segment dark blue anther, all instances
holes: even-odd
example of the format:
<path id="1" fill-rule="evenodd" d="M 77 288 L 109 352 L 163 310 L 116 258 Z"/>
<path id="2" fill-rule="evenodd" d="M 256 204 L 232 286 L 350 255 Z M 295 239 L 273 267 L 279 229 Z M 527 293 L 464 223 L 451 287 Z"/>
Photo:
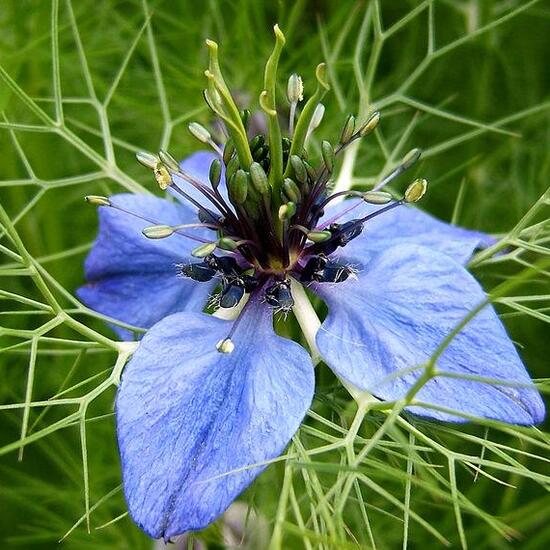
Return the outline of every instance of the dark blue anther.
<path id="1" fill-rule="evenodd" d="M 218 271 L 222 274 L 227 277 L 234 277 L 239 275 L 243 272 L 235 258 L 231 256 L 221 256 L 219 257 L 212 255 L 208 257 L 207 256 L 206 261 L 210 267 Z"/>
<path id="2" fill-rule="evenodd" d="M 266 302 L 275 308 L 284 312 L 289 312 L 292 308 L 294 304 L 290 289 L 290 281 L 286 279 L 274 283 L 274 284 L 265 289 L 265 296 Z"/>
<path id="3" fill-rule="evenodd" d="M 354 273 L 354 269 L 350 266 L 329 260 L 323 256 L 315 256 L 310 258 L 301 273 L 300 278 L 302 282 L 338 283 L 346 280 Z"/>
<path id="4" fill-rule="evenodd" d="M 223 308 L 230 308 L 235 306 L 239 303 L 243 296 L 245 291 L 244 286 L 237 284 L 228 284 L 230 285 L 225 285 L 222 289 L 220 297 L 220 306 Z"/>
<path id="5" fill-rule="evenodd" d="M 181 265 L 180 268 L 180 273 L 185 276 L 199 282 L 206 282 L 211 280 L 216 274 L 216 270 L 212 268 L 209 264 L 205 262 L 196 263 Z"/>

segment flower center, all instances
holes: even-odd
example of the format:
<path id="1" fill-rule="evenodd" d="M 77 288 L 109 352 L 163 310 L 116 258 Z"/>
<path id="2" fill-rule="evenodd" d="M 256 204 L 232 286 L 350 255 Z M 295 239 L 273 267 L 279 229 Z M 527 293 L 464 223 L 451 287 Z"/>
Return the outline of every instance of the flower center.
<path id="1" fill-rule="evenodd" d="M 317 87 L 302 108 L 297 109 L 303 98 L 302 78 L 295 74 L 290 76 L 287 87 L 288 115 L 287 131 L 283 131 L 275 95 L 277 66 L 285 40 L 281 30 L 275 26 L 276 45 L 265 67 L 264 89 L 258 100 L 267 124 L 267 134 L 250 135 L 250 111 L 238 109 L 225 82 L 219 66 L 216 43 L 207 40 L 210 57 L 209 66 L 205 73 L 207 84 L 204 94 L 205 101 L 223 127 L 225 139 L 214 139 L 209 131 L 198 123 L 189 124 L 189 130 L 198 140 L 212 147 L 218 156 L 210 165 L 208 182 L 198 180 L 184 171 L 173 157 L 164 150 L 158 154 L 138 153 L 138 160 L 153 171 L 158 184 L 164 190 L 169 188 L 196 209 L 199 223 L 176 226 L 152 225 L 142 230 L 145 236 L 154 240 L 178 234 L 201 242 L 191 253 L 198 261 L 179 265 L 180 274 L 199 282 L 211 281 L 215 276 L 221 280 L 221 288 L 214 301 L 217 306 L 227 308 L 237 305 L 246 293 L 262 292 L 264 301 L 278 311 L 289 312 L 293 305 L 289 277 L 305 283 L 341 283 L 355 274 L 354 268 L 330 257 L 333 253 L 361 234 L 366 221 L 406 202 L 417 202 L 426 191 L 426 180 L 417 180 L 411 184 L 402 198 L 396 199 L 381 188 L 411 167 L 421 155 L 418 149 L 411 150 L 397 166 L 370 191 L 347 191 L 331 194 L 331 183 L 338 157 L 351 143 L 375 131 L 381 116 L 375 111 L 360 125 L 351 114 L 347 117 L 337 144 L 322 140 L 319 160 L 311 163 L 306 150 L 310 136 L 320 124 L 324 111 L 321 101 L 329 87 L 325 77 L 325 64 L 320 64 L 316 70 Z M 353 206 L 323 222 L 326 207 L 341 195 L 355 198 Z M 340 222 L 341 218 L 357 206 L 364 202 L 381 207 L 361 218 Z M 198 238 L 187 231 L 197 227 L 206 228 L 213 234 L 211 239 Z M 88 197 L 97 204 L 115 207 L 105 197 Z M 191 187 L 200 193 L 200 200 L 190 194 Z M 226 192 L 221 184 L 224 179 Z"/>

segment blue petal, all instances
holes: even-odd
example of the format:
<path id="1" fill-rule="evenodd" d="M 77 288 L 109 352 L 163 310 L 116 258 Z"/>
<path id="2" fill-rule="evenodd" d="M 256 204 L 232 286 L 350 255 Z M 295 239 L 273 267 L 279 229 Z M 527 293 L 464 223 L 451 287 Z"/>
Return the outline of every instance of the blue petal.
<path id="1" fill-rule="evenodd" d="M 420 246 L 398 245 L 383 252 L 364 265 L 358 279 L 332 285 L 318 284 L 314 289 L 328 303 L 329 313 L 317 335 L 318 347 L 327 364 L 339 375 L 354 385 L 386 400 L 402 399 L 422 372 L 422 368 L 410 372 L 409 368 L 425 366 L 436 349 L 465 316 L 487 298 L 478 283 L 464 268 L 447 256 Z M 527 385 L 533 384 L 493 307 L 487 306 L 453 339 L 437 362 L 438 369 L 443 372 L 484 377 Z M 438 376 L 426 384 L 416 396 L 417 401 L 443 406 L 471 415 L 520 424 L 532 424 L 544 419 L 544 405 L 536 389 L 516 386 L 493 385 L 476 381 Z M 409 409 L 418 414 L 446 421 L 460 421 L 459 417 L 433 409 L 414 406 Z"/>
<path id="2" fill-rule="evenodd" d="M 150 223 L 115 209 L 107 207 L 99 207 L 99 234 L 85 263 L 85 272 L 88 283 L 77 291 L 79 298 L 92 309 L 126 323 L 147 329 L 167 315 L 184 309 L 199 311 L 205 306 L 209 292 L 213 289 L 214 284 L 198 283 L 178 277 L 176 264 L 189 261 L 191 250 L 200 243 L 178 235 L 159 240 L 152 240 L 144 237 L 141 232 L 144 227 L 157 223 L 172 225 L 197 222 L 193 211 L 185 206 L 148 195 L 120 194 L 110 198 L 113 204 L 150 219 Z M 120 328 L 114 327 L 121 338 L 131 338 L 131 332 Z M 206 233 L 190 228 L 193 235 L 204 237 Z"/>
<path id="3" fill-rule="evenodd" d="M 271 310 L 260 304 L 251 304 L 242 317 L 232 338 L 236 348 L 230 355 L 216 351 L 216 343 L 227 336 L 232 323 L 201 313 L 179 313 L 164 319 L 147 333 L 123 374 L 116 402 L 117 426 L 125 493 L 131 516 L 142 529 L 155 539 L 163 535 L 166 539 L 186 531 L 202 529 L 217 518 L 266 466 L 250 467 L 277 457 L 283 450 L 299 426 L 313 397 L 314 377 L 310 356 L 298 344 L 278 336 L 273 331 Z"/>
<path id="4" fill-rule="evenodd" d="M 366 258 L 379 251 L 398 244 L 422 245 L 450 256 L 462 264 L 466 264 L 476 249 L 487 247 L 497 241 L 485 233 L 466 229 L 443 222 L 415 207 L 403 205 L 378 216 L 366 222 L 362 234 L 348 244 L 342 253 L 348 256 L 354 256 Z M 380 206 L 364 205 L 358 215 L 354 210 L 353 217 L 358 218 L 380 209 Z M 336 207 L 328 208 L 324 219 L 329 219 L 345 209 L 346 203 L 342 203 Z M 349 219 L 353 215 L 350 213 L 345 219 Z"/>
<path id="5" fill-rule="evenodd" d="M 187 157 L 180 162 L 180 166 L 183 171 L 210 188 L 209 175 L 210 167 L 213 160 L 220 159 L 218 155 L 210 151 L 199 151 Z M 215 211 L 214 205 L 189 183 L 180 177 L 175 177 L 175 181 L 182 190 L 206 207 Z M 219 190 L 223 198 L 228 202 L 228 197 L 225 182 L 225 168 L 222 161 L 222 171 Z M 171 190 L 170 192 L 182 202 L 187 202 L 179 194 Z"/>

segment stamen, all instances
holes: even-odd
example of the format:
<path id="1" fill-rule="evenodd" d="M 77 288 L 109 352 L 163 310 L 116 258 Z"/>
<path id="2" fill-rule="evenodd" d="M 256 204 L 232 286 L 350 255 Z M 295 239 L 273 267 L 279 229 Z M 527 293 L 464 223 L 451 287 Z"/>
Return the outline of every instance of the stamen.
<path id="1" fill-rule="evenodd" d="M 391 181 L 413 166 L 419 159 L 422 153 L 421 149 L 417 148 L 414 148 L 405 155 L 402 160 L 400 164 L 391 172 L 378 183 L 371 191 L 377 191 L 381 189 Z"/>
<path id="2" fill-rule="evenodd" d="M 209 224 L 197 223 L 195 224 L 182 224 L 173 226 L 163 225 L 159 225 L 149 226 L 143 229 L 142 232 L 144 236 L 150 239 L 161 239 L 166 238 L 178 232 L 182 229 L 191 228 L 208 228 L 219 229 L 219 225 Z"/>
<path id="3" fill-rule="evenodd" d="M 221 340 L 216 344 L 216 348 L 218 352 L 226 354 L 231 354 L 234 350 L 234 344 L 230 338 L 226 338 L 222 340 Z"/>
<path id="4" fill-rule="evenodd" d="M 294 132 L 294 126 L 297 103 L 303 100 L 303 85 L 302 78 L 298 75 L 294 73 L 289 78 L 287 89 L 287 97 L 290 103 L 289 126 L 289 135 L 292 139 Z"/>
<path id="5" fill-rule="evenodd" d="M 151 224 L 151 226 L 162 227 L 170 227 L 158 221 L 138 214 L 128 210 L 113 203 L 105 197 L 90 195 L 85 197 L 85 199 L 89 204 L 112 208 L 116 210 L 132 216 Z M 175 233 L 195 241 L 203 243 L 209 243 L 209 241 L 205 239 L 185 233 L 177 229 Z M 206 224 L 196 224 L 201 226 L 206 227 Z M 153 236 L 148 238 L 154 238 Z"/>
<path id="6" fill-rule="evenodd" d="M 189 131 L 197 140 L 212 147 L 221 158 L 223 156 L 223 152 L 219 145 L 214 142 L 210 133 L 205 127 L 198 123 L 193 122 L 188 125 Z"/>

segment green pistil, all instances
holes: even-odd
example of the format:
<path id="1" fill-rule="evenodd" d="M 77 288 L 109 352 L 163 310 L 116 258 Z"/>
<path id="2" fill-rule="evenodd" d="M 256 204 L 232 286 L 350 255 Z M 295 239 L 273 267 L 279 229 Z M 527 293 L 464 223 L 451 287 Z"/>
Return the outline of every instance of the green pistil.
<path id="1" fill-rule="evenodd" d="M 265 90 L 261 93 L 260 103 L 262 108 L 266 113 L 268 117 L 268 131 L 271 162 L 270 164 L 269 181 L 273 191 L 273 196 L 274 208 L 278 208 L 280 201 L 280 194 L 282 182 L 283 166 L 283 155 L 281 139 L 282 139 L 276 108 L 276 89 L 278 62 L 285 43 L 285 36 L 276 24 L 274 30 L 276 41 L 273 51 L 266 64 L 264 79 L 264 84 Z"/>
<path id="2" fill-rule="evenodd" d="M 246 132 L 241 116 L 228 87 L 223 78 L 219 64 L 218 57 L 218 47 L 217 43 L 211 40 L 207 40 L 206 43 L 210 53 L 209 64 L 209 68 L 205 73 L 208 80 L 208 101 L 211 107 L 226 123 L 228 131 L 232 137 L 241 167 L 245 169 L 248 169 L 253 160 L 251 154 Z"/>

